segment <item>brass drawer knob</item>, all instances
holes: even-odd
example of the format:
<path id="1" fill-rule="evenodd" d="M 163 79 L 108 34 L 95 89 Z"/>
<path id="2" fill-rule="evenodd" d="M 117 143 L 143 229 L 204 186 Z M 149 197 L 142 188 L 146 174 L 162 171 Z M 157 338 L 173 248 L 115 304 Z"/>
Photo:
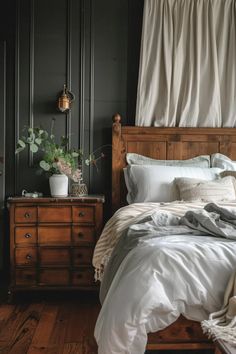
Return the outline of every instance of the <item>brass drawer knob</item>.
<path id="1" fill-rule="evenodd" d="M 83 212 L 79 212 L 79 217 L 81 217 L 85 216 L 85 213 Z"/>
<path id="2" fill-rule="evenodd" d="M 78 236 L 80 239 L 84 238 L 84 235 L 81 231 L 80 233 L 79 231 Z"/>
<path id="3" fill-rule="evenodd" d="M 29 233 L 26 233 L 24 236 L 26 237 L 24 238 L 28 238 L 27 239 L 32 237 L 33 236 Z"/>
<path id="4" fill-rule="evenodd" d="M 30 218 L 30 213 L 26 212 L 24 215 L 25 218 Z"/>
<path id="5" fill-rule="evenodd" d="M 28 254 L 27 253 L 26 258 L 27 260 L 31 260 L 33 258 L 32 255 Z"/>

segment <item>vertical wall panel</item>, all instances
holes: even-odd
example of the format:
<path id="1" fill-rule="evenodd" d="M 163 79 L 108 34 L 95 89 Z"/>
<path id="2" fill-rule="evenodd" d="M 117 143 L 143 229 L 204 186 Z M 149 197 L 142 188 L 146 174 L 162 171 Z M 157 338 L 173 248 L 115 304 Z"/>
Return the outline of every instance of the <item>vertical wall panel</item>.
<path id="1" fill-rule="evenodd" d="M 24 126 L 28 125 L 30 122 L 29 112 L 30 94 L 30 58 L 29 54 L 30 50 L 30 0 L 19 0 L 17 3 L 17 28 L 16 57 L 15 80 L 15 134 L 17 139 L 22 134 Z M 28 152 L 24 152 L 20 156 L 16 156 L 16 192 L 19 193 L 19 185 L 26 189 L 28 181 L 30 181 L 29 156 Z"/>
<path id="2" fill-rule="evenodd" d="M 93 125 L 93 149 L 97 149 L 104 144 L 111 144 L 111 128 L 112 122 L 111 117 L 118 111 L 123 117 L 123 124 L 126 124 L 127 88 L 127 67 L 128 29 L 128 0 L 111 1 L 107 0 L 99 1 L 93 0 L 93 22 L 92 45 L 94 46 L 92 59 L 94 68 L 94 83 L 93 104 L 94 108 Z M 107 146 L 104 150 L 106 156 L 99 166 L 99 171 L 92 169 L 91 187 L 91 191 L 95 193 L 103 192 L 106 197 L 106 214 L 109 214 L 110 207 L 111 185 L 111 148 Z"/>
<path id="3" fill-rule="evenodd" d="M 4 199 L 5 195 L 5 136 L 6 130 L 5 132 L 6 116 L 6 42 L 0 41 L 0 118 L 1 116 L 0 123 L 0 208 L 4 207 L 3 206 Z"/>
<path id="4" fill-rule="evenodd" d="M 81 45 L 80 39 L 81 33 L 81 0 L 68 0 L 68 4 L 70 12 L 68 18 L 68 25 L 70 28 L 70 41 L 71 49 L 70 47 L 71 57 L 71 89 L 75 96 L 75 100 L 72 105 L 71 114 L 71 146 L 79 149 L 80 143 L 79 135 L 80 119 L 80 108 L 81 104 L 80 99 L 80 85 L 81 81 L 80 79 Z"/>
<path id="5" fill-rule="evenodd" d="M 3 244 L 4 224 L 3 220 L 3 216 L 5 192 L 5 135 L 6 113 L 6 43 L 0 40 L 0 118 L 1 116 L 0 123 L 0 236 L 1 234 L 0 241 L 0 255 L 2 254 Z M 2 257 L 0 257 L 0 270 L 2 267 Z"/>
<path id="6" fill-rule="evenodd" d="M 62 89 L 64 83 L 67 83 L 67 41 L 68 37 L 67 14 L 67 0 L 52 0 L 48 1 L 30 0 L 19 0 L 18 37 L 18 41 L 19 55 L 17 59 L 17 64 L 19 72 L 19 88 L 16 93 L 19 102 L 16 114 L 16 128 L 17 126 L 17 116 L 19 120 L 19 131 L 16 136 L 22 135 L 23 128 L 27 125 L 34 126 L 41 126 L 49 130 L 52 118 L 56 117 L 55 132 L 55 136 L 66 135 L 68 131 L 67 126 L 66 115 L 57 110 L 56 102 L 58 94 Z M 34 190 L 40 190 L 47 194 L 49 193 L 48 182 L 43 176 L 38 176 L 36 172 L 37 168 L 31 166 L 29 153 L 25 151 L 19 155 L 18 174 L 17 193 L 21 193 L 21 189 Z M 38 162 L 38 158 L 34 157 L 33 161 L 35 166 Z"/>
<path id="7" fill-rule="evenodd" d="M 70 138 L 70 146 L 82 148 L 85 157 L 101 146 L 111 143 L 111 117 L 118 111 L 123 117 L 123 125 L 128 121 L 126 115 L 130 90 L 134 91 L 136 86 L 129 85 L 130 80 L 136 75 L 128 73 L 132 57 L 132 49 L 128 51 L 134 37 L 135 28 L 130 32 L 129 26 L 135 27 L 135 20 L 133 15 L 130 11 L 134 5 L 134 0 L 49 0 L 18 0 L 18 22 L 16 36 L 16 103 L 15 116 L 16 138 L 20 135 L 23 127 L 28 124 L 41 125 L 49 130 L 52 117 L 56 117 L 55 136 L 66 135 Z M 23 152 L 19 158 L 19 163 L 16 163 L 16 193 L 20 193 L 22 189 L 42 191 L 49 194 L 48 182 L 44 177 L 35 175 L 36 169 L 31 166 L 28 152 Z M 105 193 L 108 201 L 108 210 L 111 187 L 111 148 L 107 147 L 105 151 L 106 157 L 99 168 L 99 173 L 92 167 L 84 167 L 84 180 L 88 184 L 90 193 Z M 75 99 L 70 113 L 66 115 L 57 111 L 56 103 L 57 95 L 62 89 L 65 82 L 75 95 Z M 139 9 L 144 0 L 138 0 Z M 33 163 L 38 162 L 35 157 Z M 136 64 L 139 58 L 135 58 Z"/>
<path id="8" fill-rule="evenodd" d="M 66 115 L 57 111 L 56 103 L 57 95 L 63 88 L 63 84 L 67 83 L 67 0 L 57 0 L 43 1 L 35 0 L 35 25 L 34 34 L 35 32 L 34 44 L 35 52 L 34 50 L 35 71 L 34 75 L 35 79 L 34 98 L 34 106 L 35 124 L 41 124 L 49 129 L 52 117 L 56 118 L 55 132 L 59 135 L 66 133 Z"/>
<path id="9" fill-rule="evenodd" d="M 15 13 L 16 9 L 15 4 L 15 0 L 1 1 L 1 15 L 2 13 L 0 24 L 0 62 L 1 60 L 0 69 L 0 146 L 1 144 L 0 155 L 4 153 L 4 144 L 3 140 L 5 139 L 6 144 L 6 154 L 7 158 L 5 159 L 4 168 L 5 174 L 7 174 L 7 178 L 5 178 L 5 185 L 2 185 L 3 181 L 1 179 L 1 200 L 5 193 L 3 191 L 14 193 L 14 154 L 12 153 L 14 150 L 14 80 L 14 58 L 15 36 Z M 3 168 L 0 162 L 0 170 Z M 4 125 L 5 127 L 5 133 L 4 130 Z"/>

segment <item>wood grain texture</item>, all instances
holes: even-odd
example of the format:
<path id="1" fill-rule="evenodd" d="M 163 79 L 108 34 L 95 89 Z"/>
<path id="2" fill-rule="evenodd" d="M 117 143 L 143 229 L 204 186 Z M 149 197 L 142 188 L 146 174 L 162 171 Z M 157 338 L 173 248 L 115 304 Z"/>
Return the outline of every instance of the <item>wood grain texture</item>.
<path id="1" fill-rule="evenodd" d="M 214 354 L 222 354 L 222 353 L 219 348 L 216 348 Z"/>
<path id="2" fill-rule="evenodd" d="M 36 330 L 32 339 L 28 352 L 28 354 L 34 354 L 38 352 L 38 350 L 42 351 L 43 350 L 49 345 L 52 333 L 55 326 L 58 312 L 58 306 L 56 306 L 52 304 L 45 304 L 43 313 L 42 314 Z"/>
<path id="3" fill-rule="evenodd" d="M 52 293 L 32 294 L 29 293 L 20 297 L 16 297 L 16 303 L 11 305 L 5 304 L 0 306 L 0 354 L 68 354 L 97 354 L 97 345 L 94 338 L 94 329 L 97 317 L 100 310 L 99 301 L 97 295 L 89 293 L 84 294 L 80 293 L 75 294 L 61 293 L 56 296 Z M 176 347 L 173 342 L 169 347 L 162 348 L 170 350 L 170 352 L 158 350 L 158 354 L 165 353 L 169 354 L 174 352 L 182 354 L 184 349 L 190 348 L 180 342 Z M 152 347 L 149 347 L 148 353 L 156 354 Z M 203 351 L 204 354 L 213 354 L 213 350 Z M 196 354 L 201 354 L 202 350 L 198 350 Z M 190 352 L 184 352 L 186 354 Z"/>
<path id="4" fill-rule="evenodd" d="M 214 347 L 213 343 L 207 339 L 207 338 L 203 333 L 199 322 L 188 320 L 181 316 L 174 323 L 163 330 L 153 333 L 148 334 L 148 343 L 147 348 L 150 349 L 168 350 L 179 349 L 210 349 Z"/>
<path id="5" fill-rule="evenodd" d="M 7 305 L 1 305 L 0 308 L 0 333 L 1 333 L 6 324 L 7 321 L 10 317 L 13 312 L 15 307 L 14 305 L 10 305 L 6 304 Z M 1 337 L 0 340 L 1 342 Z"/>
<path id="6" fill-rule="evenodd" d="M 39 304 L 35 304 L 16 306 L 14 310 L 8 319 L 5 325 L 2 329 L 0 333 L 0 354 L 12 354 L 27 353 L 28 349 L 33 337 L 35 331 L 38 325 L 43 308 L 43 304 Z"/>
<path id="7" fill-rule="evenodd" d="M 64 288 L 73 289 L 79 288 L 85 290 L 90 289 L 96 291 L 97 287 L 94 278 L 94 270 L 92 266 L 92 257 L 94 248 L 96 241 L 100 235 L 103 224 L 103 196 L 89 196 L 80 198 L 16 198 L 8 198 L 8 205 L 10 209 L 10 255 L 11 275 L 10 292 L 23 291 L 27 289 L 34 289 L 34 290 L 51 288 L 55 290 Z"/>
<path id="8" fill-rule="evenodd" d="M 187 159 L 200 155 L 211 154 L 219 152 L 228 156 L 235 161 L 236 157 L 236 128 L 171 128 L 124 126 L 121 125 L 121 117 L 117 115 L 113 118 L 112 141 L 112 206 L 113 212 L 122 206 L 126 204 L 126 189 L 123 176 L 123 169 L 126 165 L 125 155 L 129 152 L 141 154 L 153 158 L 163 160 L 176 159 L 180 160 Z"/>

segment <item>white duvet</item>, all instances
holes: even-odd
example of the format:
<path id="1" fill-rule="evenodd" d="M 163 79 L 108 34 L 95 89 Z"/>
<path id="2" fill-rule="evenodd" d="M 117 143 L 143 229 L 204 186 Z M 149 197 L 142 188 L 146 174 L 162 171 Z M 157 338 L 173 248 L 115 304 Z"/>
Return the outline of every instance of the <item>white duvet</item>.
<path id="1" fill-rule="evenodd" d="M 171 235 L 148 240 L 141 243 L 128 254 L 118 269 L 104 302 L 96 324 L 95 335 L 99 347 L 98 354 L 143 354 L 145 350 L 148 332 L 154 332 L 164 328 L 172 323 L 182 314 L 189 319 L 200 321 L 208 318 L 209 313 L 216 311 L 221 308 L 225 287 L 232 272 L 236 267 L 236 241 L 207 236 L 190 236 Z M 199 208 L 199 205 L 191 204 L 192 209 Z M 235 203 L 229 203 L 230 207 L 236 207 Z M 119 213 L 114 217 L 119 219 Z M 178 202 L 175 207 L 181 206 Z M 143 208 L 138 204 L 139 210 Z M 185 211 L 182 203 L 181 208 Z"/>

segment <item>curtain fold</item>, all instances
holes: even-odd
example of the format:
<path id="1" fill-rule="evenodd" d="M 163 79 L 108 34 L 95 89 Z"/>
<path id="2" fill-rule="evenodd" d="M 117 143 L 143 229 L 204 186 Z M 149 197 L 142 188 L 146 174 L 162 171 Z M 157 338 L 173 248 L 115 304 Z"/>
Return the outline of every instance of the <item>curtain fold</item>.
<path id="1" fill-rule="evenodd" d="M 218 127 L 236 127 L 236 0 L 145 0 L 144 9 L 140 61 L 139 78 L 137 94 L 136 119 L 136 125 L 145 126 Z"/>

